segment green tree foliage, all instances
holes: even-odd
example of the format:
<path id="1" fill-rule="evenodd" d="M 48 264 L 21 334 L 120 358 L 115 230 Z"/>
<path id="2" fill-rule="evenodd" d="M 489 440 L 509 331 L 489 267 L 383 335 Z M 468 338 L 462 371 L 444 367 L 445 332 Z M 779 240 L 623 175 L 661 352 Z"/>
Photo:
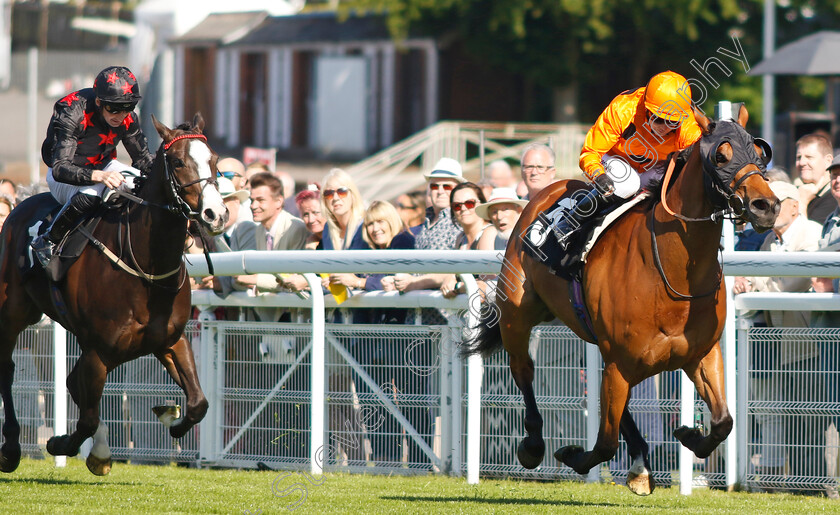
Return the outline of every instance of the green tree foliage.
<path id="1" fill-rule="evenodd" d="M 733 49 L 732 35 L 737 35 L 751 67 L 762 59 L 762 22 L 763 0 L 523 0 L 349 0 L 342 3 L 342 13 L 371 12 L 384 14 L 392 34 L 397 41 L 415 33 L 435 36 L 440 41 L 459 41 L 468 53 L 485 63 L 521 75 L 537 87 L 550 88 L 574 87 L 578 93 L 580 119 L 592 120 L 612 97 L 624 90 L 644 85 L 650 76 L 668 68 L 689 77 L 701 77 L 691 62 L 704 63 L 709 57 L 718 57 L 733 72 L 728 77 L 715 71 L 720 88 L 710 88 L 708 105 L 722 98 L 748 102 L 755 123 L 761 111 L 761 79 L 747 75 L 739 63 L 716 52 L 720 48 Z M 840 3 L 824 0 L 777 0 L 778 46 L 838 21 Z"/>

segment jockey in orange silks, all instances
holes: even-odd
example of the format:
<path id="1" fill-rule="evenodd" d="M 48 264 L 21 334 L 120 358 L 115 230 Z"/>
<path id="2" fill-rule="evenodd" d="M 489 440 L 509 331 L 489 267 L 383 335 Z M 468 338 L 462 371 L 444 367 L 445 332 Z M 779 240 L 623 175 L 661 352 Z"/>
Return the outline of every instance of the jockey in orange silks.
<path id="1" fill-rule="evenodd" d="M 646 86 L 623 92 L 613 99 L 588 132 L 580 156 L 580 167 L 595 186 L 596 191 L 577 201 L 577 205 L 564 217 L 564 222 L 554 227 L 556 233 L 571 233 L 582 223 L 618 200 L 630 198 L 654 179 L 661 178 L 664 173 L 664 165 L 669 153 L 687 148 L 701 137 L 701 131 L 692 112 L 690 87 L 684 76 L 667 70 L 652 77 Z"/>

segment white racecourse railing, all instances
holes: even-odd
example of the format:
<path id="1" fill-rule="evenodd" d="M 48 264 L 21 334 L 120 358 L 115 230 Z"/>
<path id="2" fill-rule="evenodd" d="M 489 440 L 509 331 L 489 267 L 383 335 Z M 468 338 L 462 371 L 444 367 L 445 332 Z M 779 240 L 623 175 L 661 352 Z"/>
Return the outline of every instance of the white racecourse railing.
<path id="1" fill-rule="evenodd" d="M 468 304 L 477 287 L 471 274 L 494 274 L 501 270 L 504 253 L 493 251 L 457 251 L 373 250 L 316 252 L 308 251 L 245 251 L 211 255 L 215 274 L 220 276 L 259 273 L 303 273 L 311 285 L 311 297 L 307 300 L 294 295 L 229 296 L 225 300 L 208 291 L 193 291 L 193 304 L 205 309 L 215 306 L 294 307 L 312 309 L 312 440 L 310 448 L 311 471 L 319 474 L 322 469 L 315 455 L 324 443 L 325 375 L 325 343 L 324 339 L 325 309 L 337 306 L 332 296 L 324 297 L 317 273 L 459 273 L 467 285 L 467 295 L 445 300 L 438 292 L 371 292 L 350 297 L 341 307 L 439 308 L 470 311 L 468 322 L 475 323 L 475 316 Z M 840 310 L 840 294 L 773 294 L 755 293 L 738 295 L 733 301 L 730 292 L 725 334 L 723 340 L 727 396 L 734 420 L 737 445 L 726 446 L 726 484 L 733 485 L 747 473 L 746 424 L 739 422 L 739 412 L 746 413 L 737 399 L 746 399 L 745 391 L 747 380 L 736 380 L 735 310 L 774 309 L 822 310 Z M 729 293 L 733 276 L 807 276 L 840 277 L 840 255 L 833 253 L 775 253 L 726 251 L 721 254 Z M 467 403 L 467 478 L 469 483 L 478 483 L 479 461 L 482 361 L 478 355 L 468 360 Z M 66 403 L 65 372 L 56 369 L 56 435 L 66 431 Z M 683 372 L 681 387 L 681 422 L 693 425 L 694 386 Z M 691 492 L 692 454 L 680 445 L 680 489 L 685 495 Z M 209 275 L 204 256 L 194 255 L 188 258 L 188 269 L 191 276 Z M 56 363 L 64 363 L 65 346 L 61 331 L 56 331 Z M 597 432 L 597 417 L 588 416 L 596 422 L 587 425 L 587 441 L 594 443 Z M 588 388 L 588 406 L 598 406 L 598 388 Z M 598 352 L 594 346 L 587 346 L 587 352 Z M 591 377 L 597 377 L 597 370 L 587 371 Z M 597 475 L 591 473 L 587 480 L 597 480 Z M 586 359 L 591 364 L 598 360 Z"/>

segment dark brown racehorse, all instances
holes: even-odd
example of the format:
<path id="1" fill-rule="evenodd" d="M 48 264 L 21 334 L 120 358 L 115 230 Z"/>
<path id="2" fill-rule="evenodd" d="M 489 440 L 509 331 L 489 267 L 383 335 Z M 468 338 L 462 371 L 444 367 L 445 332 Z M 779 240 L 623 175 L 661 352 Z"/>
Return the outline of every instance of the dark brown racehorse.
<path id="1" fill-rule="evenodd" d="M 64 305 L 59 309 L 50 294 L 51 285 L 41 267 L 23 275 L 19 264 L 33 261 L 28 245 L 31 226 L 36 222 L 35 213 L 42 212 L 45 204 L 56 204 L 50 194 L 37 195 L 22 202 L 8 218 L 0 236 L 0 390 L 6 411 L 2 430 L 5 441 L 0 451 L 0 471 L 12 472 L 20 461 L 19 428 L 12 400 L 13 367 L 12 354 L 18 334 L 45 313 L 77 336 L 82 355 L 67 378 L 68 390 L 81 411 L 75 431 L 68 435 L 51 437 L 46 446 L 50 454 L 74 456 L 85 439 L 100 433 L 99 405 L 107 373 L 123 363 L 153 353 L 185 393 L 187 403 L 184 416 L 170 427 L 170 435 L 178 439 L 203 418 L 209 405 L 200 387 L 191 346 L 183 333 L 191 308 L 189 283 L 182 257 L 189 216 L 213 233 L 220 233 L 229 216 L 216 186 L 216 156 L 202 134 L 204 120 L 197 114 L 192 125 L 184 124 L 171 130 L 151 117 L 163 141 L 155 157 L 153 167 L 138 195 L 143 201 L 106 213 L 92 235 L 114 254 L 131 273 L 116 265 L 99 249 L 89 245 L 57 285 Z M 105 475 L 110 469 L 110 451 L 95 443 L 87 465 L 94 474 Z"/>
<path id="2" fill-rule="evenodd" d="M 649 470 L 648 447 L 627 410 L 631 387 L 664 370 L 684 369 L 712 413 L 710 434 L 683 426 L 674 432 L 679 441 L 701 458 L 707 457 L 729 434 L 733 425 L 725 400 L 722 354 L 719 343 L 724 325 L 726 298 L 718 252 L 723 223 L 711 214 L 732 205 L 736 215 L 762 232 L 772 228 L 780 207 L 778 202 L 762 173 L 770 149 L 746 134 L 747 109 L 741 108 L 738 122 L 713 122 L 695 111 L 704 136 L 692 147 L 687 162 L 662 195 L 673 215 L 657 199 L 642 202 L 623 215 L 600 239 L 589 254 L 584 270 L 582 283 L 597 342 L 579 322 L 568 295 L 568 282 L 550 273 L 548 267 L 525 253 L 522 238 L 512 238 L 507 248 L 497 296 L 498 325 L 483 318 L 473 339 L 467 343 L 466 353 L 490 354 L 503 344 L 510 358 L 510 370 L 524 397 L 526 436 L 518 447 L 518 459 L 525 468 L 535 468 L 542 462 L 545 451 L 542 424 L 533 389 L 534 363 L 528 352 L 531 327 L 557 317 L 583 339 L 598 345 L 604 361 L 599 435 L 592 451 L 576 446 L 562 447 L 554 457 L 581 474 L 613 457 L 619 445 L 619 431 L 625 438 L 633 462 L 627 484 L 636 494 L 648 494 L 656 487 Z M 584 186 L 578 181 L 562 181 L 545 188 L 526 206 L 513 233 L 524 235 L 529 227 L 558 198 Z"/>

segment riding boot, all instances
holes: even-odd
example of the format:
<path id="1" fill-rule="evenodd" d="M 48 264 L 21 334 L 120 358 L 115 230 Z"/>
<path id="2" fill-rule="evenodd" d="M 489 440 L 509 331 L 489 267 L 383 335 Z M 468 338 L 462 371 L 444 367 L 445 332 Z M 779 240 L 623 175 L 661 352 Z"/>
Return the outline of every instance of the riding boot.
<path id="1" fill-rule="evenodd" d="M 552 228 L 562 248 L 566 249 L 570 240 L 572 235 L 578 231 L 582 225 L 604 211 L 605 208 L 623 199 L 618 198 L 615 194 L 608 197 L 603 197 L 597 189 L 593 189 L 577 201 L 573 208 L 562 212 L 559 218 L 555 220 Z"/>
<path id="2" fill-rule="evenodd" d="M 48 230 L 33 240 L 31 247 L 42 265 L 45 269 L 52 258 L 55 247 L 78 222 L 87 211 L 90 206 L 98 204 L 101 199 L 95 196 L 77 193 L 69 202 L 62 207 L 61 211 L 57 214 Z"/>

